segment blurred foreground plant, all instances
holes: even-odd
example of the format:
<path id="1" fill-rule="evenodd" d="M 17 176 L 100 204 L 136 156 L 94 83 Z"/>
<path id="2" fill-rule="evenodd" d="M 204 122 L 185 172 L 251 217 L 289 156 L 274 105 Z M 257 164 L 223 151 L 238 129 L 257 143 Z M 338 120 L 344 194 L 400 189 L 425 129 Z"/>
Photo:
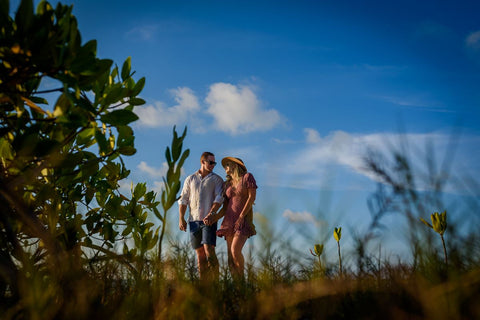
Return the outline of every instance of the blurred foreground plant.
<path id="1" fill-rule="evenodd" d="M 428 223 L 425 219 L 421 218 L 420 219 L 424 224 L 431 228 L 440 235 L 442 242 L 444 252 L 445 260 L 445 264 L 448 265 L 448 259 L 446 247 L 443 235 L 445 233 L 447 226 L 447 222 L 446 211 L 442 212 L 444 213 L 439 214 L 438 212 L 433 212 L 435 213 L 431 214 L 431 218 L 432 224 Z"/>
<path id="2" fill-rule="evenodd" d="M 324 245 L 322 244 L 316 244 L 315 243 L 314 248 L 313 252 L 312 249 L 309 249 L 311 254 L 314 256 L 318 257 L 318 261 L 320 268 L 321 266 L 321 254 L 323 253 Z"/>
<path id="3" fill-rule="evenodd" d="M 338 251 L 339 261 L 339 272 L 341 276 L 342 274 L 342 263 L 340 247 L 341 231 L 342 228 L 340 227 L 334 229 L 334 234 L 333 232 L 334 237 L 337 242 Z"/>
<path id="4" fill-rule="evenodd" d="M 130 176 L 122 157 L 135 154 L 134 135 L 131 123 L 139 118 L 133 111 L 136 106 L 144 104 L 144 100 L 138 97 L 145 84 L 145 78 L 134 80 L 130 57 L 126 59 L 120 69 L 112 60 L 97 58 L 97 44 L 94 39 L 83 44 L 72 6 L 57 4 L 55 8 L 46 1 L 40 1 L 35 12 L 32 0 L 22 0 L 14 17 L 10 16 L 9 1 L 0 1 L 0 204 L 2 211 L 0 218 L 0 314 L 9 309 L 15 318 L 43 319 L 58 318 L 89 318 L 83 312 L 96 311 L 91 306 L 97 303 L 102 292 L 101 286 L 87 270 L 95 265 L 112 261 L 128 271 L 118 276 L 121 283 L 127 276 L 143 282 L 149 275 L 148 252 L 157 244 L 158 236 L 153 223 L 148 221 L 148 213 L 158 205 L 153 191 L 148 192 L 145 184 L 132 185 L 132 197 L 128 198 L 120 193 L 120 182 Z M 132 238 L 136 247 L 130 248 L 126 245 Z M 117 250 L 123 242 L 125 250 Z"/>
<path id="5" fill-rule="evenodd" d="M 180 178 L 182 166 L 189 155 L 190 150 L 188 149 L 182 152 L 183 142 L 186 136 L 187 129 L 186 126 L 181 136 L 178 136 L 174 125 L 173 132 L 173 136 L 171 146 L 166 148 L 165 154 L 168 166 L 166 177 L 163 177 L 164 187 L 165 187 L 161 195 L 161 202 L 163 213 L 160 213 L 157 208 L 153 208 L 153 211 L 156 216 L 162 223 L 158 246 L 158 259 L 161 260 L 162 256 L 162 245 L 167 223 L 167 212 L 173 205 L 178 198 L 177 195 L 180 189 L 181 183 Z"/>

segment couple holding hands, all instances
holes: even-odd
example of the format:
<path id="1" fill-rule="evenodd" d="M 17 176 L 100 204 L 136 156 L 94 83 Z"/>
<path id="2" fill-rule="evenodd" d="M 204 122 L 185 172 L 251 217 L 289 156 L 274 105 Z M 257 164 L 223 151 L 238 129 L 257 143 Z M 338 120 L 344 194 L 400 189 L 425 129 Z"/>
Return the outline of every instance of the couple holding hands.
<path id="1" fill-rule="evenodd" d="M 247 171 L 246 167 L 241 159 L 232 157 L 224 157 L 221 162 L 226 172 L 226 182 L 213 171 L 216 164 L 214 154 L 210 152 L 204 152 L 200 159 L 201 166 L 199 170 L 186 178 L 183 187 L 179 201 L 179 228 L 183 231 L 187 231 L 187 222 L 184 217 L 189 207 L 188 226 L 189 224 L 191 246 L 196 250 L 200 279 L 212 278 L 217 279 L 219 272 L 219 266 L 215 251 L 216 237 L 224 237 L 227 244 L 229 269 L 234 279 L 244 279 L 244 259 L 242 251 L 247 239 L 257 233 L 253 224 L 253 206 L 256 196 L 257 185 L 253 175 Z M 217 231 L 217 220 L 224 218 L 221 225 Z"/>

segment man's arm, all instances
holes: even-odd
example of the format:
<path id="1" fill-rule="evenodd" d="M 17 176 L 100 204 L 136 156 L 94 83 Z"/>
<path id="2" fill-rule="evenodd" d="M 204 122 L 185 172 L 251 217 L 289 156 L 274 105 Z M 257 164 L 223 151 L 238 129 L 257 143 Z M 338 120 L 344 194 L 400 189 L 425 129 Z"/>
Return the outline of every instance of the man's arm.
<path id="1" fill-rule="evenodd" d="M 219 178 L 215 185 L 214 194 L 215 196 L 214 201 L 211 208 L 210 208 L 209 212 L 203 221 L 206 225 L 210 225 L 216 222 L 220 217 L 216 216 L 217 212 L 221 206 L 224 200 L 223 195 L 223 190 L 224 184 L 223 179 Z"/>
<path id="2" fill-rule="evenodd" d="M 181 195 L 178 201 L 179 207 L 179 229 L 182 231 L 186 231 L 187 227 L 187 223 L 185 219 L 185 215 L 189 201 L 190 193 L 190 177 L 187 177 L 187 178 L 184 183 L 182 190 Z"/>
<path id="3" fill-rule="evenodd" d="M 186 231 L 187 227 L 187 223 L 185 219 L 185 214 L 187 209 L 187 205 L 181 204 L 179 206 L 179 229 L 182 231 Z"/>

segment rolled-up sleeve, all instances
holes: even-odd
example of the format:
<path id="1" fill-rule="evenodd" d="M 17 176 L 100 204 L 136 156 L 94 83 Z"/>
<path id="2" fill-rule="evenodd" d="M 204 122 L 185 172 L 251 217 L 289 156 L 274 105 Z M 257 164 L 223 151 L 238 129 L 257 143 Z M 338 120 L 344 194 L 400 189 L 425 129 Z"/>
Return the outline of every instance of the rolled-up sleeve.
<path id="1" fill-rule="evenodd" d="M 224 184 L 223 179 L 222 179 L 219 177 L 216 182 L 215 187 L 215 192 L 214 190 L 215 197 L 214 202 L 217 203 L 223 204 L 224 199 L 223 194 L 223 190 Z"/>
<path id="2" fill-rule="evenodd" d="M 178 202 L 179 205 L 189 205 L 190 193 L 190 182 L 191 178 L 189 175 L 185 181 L 183 186 L 181 194 L 179 199 Z"/>

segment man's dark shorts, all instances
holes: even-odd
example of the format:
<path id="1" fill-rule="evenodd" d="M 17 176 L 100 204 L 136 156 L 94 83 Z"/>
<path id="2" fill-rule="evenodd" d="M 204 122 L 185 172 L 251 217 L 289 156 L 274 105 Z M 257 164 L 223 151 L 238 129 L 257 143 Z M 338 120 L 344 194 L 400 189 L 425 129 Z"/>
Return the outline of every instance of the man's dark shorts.
<path id="1" fill-rule="evenodd" d="M 202 221 L 189 221 L 190 233 L 190 238 L 191 244 L 194 249 L 197 249 L 203 246 L 203 244 L 207 244 L 211 245 L 216 246 L 216 238 L 217 222 L 209 226 L 205 225 Z"/>

